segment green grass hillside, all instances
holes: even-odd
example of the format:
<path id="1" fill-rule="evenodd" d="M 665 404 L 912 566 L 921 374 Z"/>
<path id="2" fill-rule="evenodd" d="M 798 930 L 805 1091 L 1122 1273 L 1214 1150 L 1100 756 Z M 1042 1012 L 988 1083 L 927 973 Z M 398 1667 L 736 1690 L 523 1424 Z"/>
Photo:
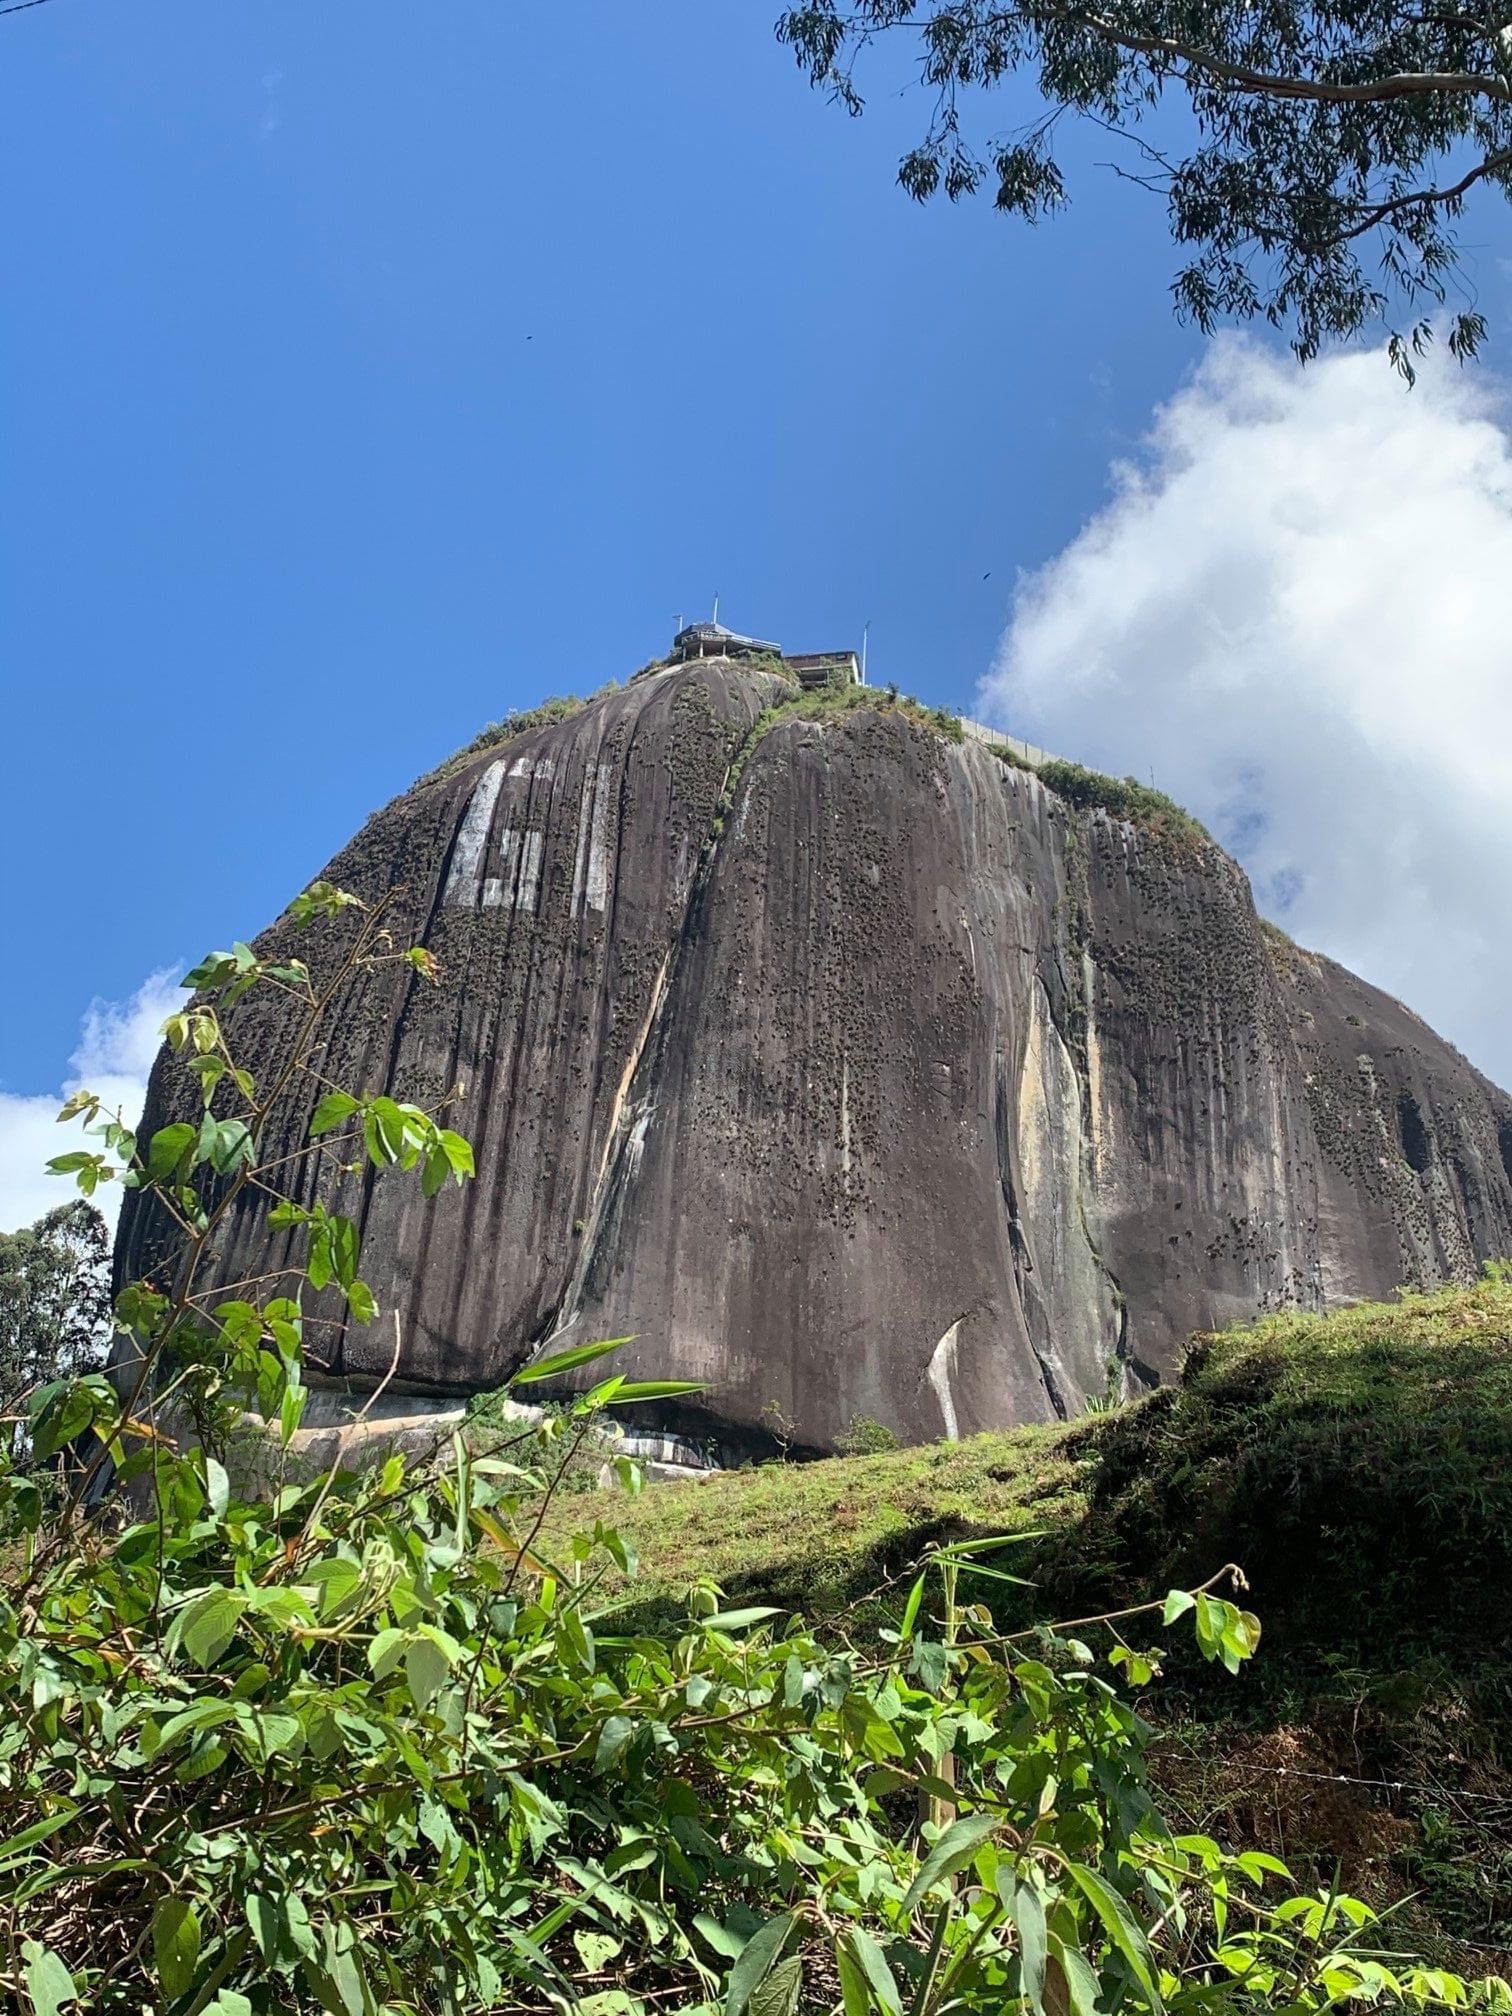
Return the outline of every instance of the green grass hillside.
<path id="1" fill-rule="evenodd" d="M 997 1532 L 1024 1536 L 1006 1561 L 1034 1586 L 982 1585 L 1004 1622 L 1073 1617 L 1199 1579 L 1231 1560 L 1246 1570 L 1267 1637 L 1243 1678 L 1205 1676 L 1174 1659 L 1149 1708 L 1162 1727 L 1161 1770 L 1192 1823 L 1246 1835 L 1328 1872 L 1339 1859 L 1351 1884 L 1402 1904 L 1404 1932 L 1483 1971 L 1512 1951 L 1512 1276 L 1320 1317 L 1287 1315 L 1195 1341 L 1179 1385 L 1074 1425 L 983 1435 L 964 1442 L 800 1465 L 775 1465 L 648 1491 L 616 1508 L 615 1521 L 640 1552 L 639 1596 L 656 1607 L 699 1577 L 818 1616 L 846 1607 L 883 1623 L 897 1583 L 932 1540 Z"/>

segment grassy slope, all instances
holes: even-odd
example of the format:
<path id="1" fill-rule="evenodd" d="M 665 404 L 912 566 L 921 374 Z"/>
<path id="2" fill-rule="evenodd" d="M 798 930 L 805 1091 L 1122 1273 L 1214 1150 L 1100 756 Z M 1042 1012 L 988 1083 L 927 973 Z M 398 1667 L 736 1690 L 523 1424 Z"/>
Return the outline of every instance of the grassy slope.
<path id="1" fill-rule="evenodd" d="M 1248 1572 L 1267 1637 L 1254 1667 L 1234 1681 L 1174 1661 L 1150 1705 L 1163 1730 L 1161 1776 L 1188 1820 L 1277 1846 L 1325 1879 L 1338 1856 L 1349 1880 L 1379 1899 L 1417 1892 L 1403 1914 L 1413 1938 L 1482 1972 L 1512 1945 L 1512 1283 L 1493 1282 L 1319 1317 L 1286 1316 L 1196 1342 L 1180 1386 L 1075 1426 L 984 1435 L 958 1444 L 734 1473 L 703 1484 L 653 1489 L 615 1513 L 642 1556 L 642 1588 L 654 1603 L 701 1574 L 814 1614 L 865 1600 L 942 1534 L 1030 1532 L 1013 1561 L 1037 1586 L 993 1603 L 1007 1618 L 1071 1616 L 1198 1578 L 1231 1559 Z M 1278 1773 L 1286 1769 L 1407 1781 L 1389 1792 Z"/>

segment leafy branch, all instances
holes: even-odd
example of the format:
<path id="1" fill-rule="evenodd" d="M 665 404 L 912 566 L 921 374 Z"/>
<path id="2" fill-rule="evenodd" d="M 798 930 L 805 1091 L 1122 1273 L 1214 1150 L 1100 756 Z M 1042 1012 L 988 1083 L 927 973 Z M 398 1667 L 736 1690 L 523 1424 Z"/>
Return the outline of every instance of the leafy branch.
<path id="1" fill-rule="evenodd" d="M 917 1569 L 893 1622 L 866 1638 L 697 1587 L 670 1628 L 648 1629 L 602 1583 L 636 1566 L 600 1495 L 562 1548 L 542 1545 L 560 1479 L 604 1409 L 688 1394 L 690 1383 L 600 1376 L 623 1338 L 573 1348 L 524 1365 L 509 1390 L 554 1407 L 495 1436 L 475 1429 L 416 1461 L 370 1437 L 366 1462 L 309 1472 L 300 1444 L 309 1299 L 337 1297 L 344 1322 L 380 1316 L 361 1278 L 358 1227 L 335 1208 L 334 1189 L 354 1167 L 432 1193 L 472 1175 L 472 1151 L 433 1108 L 342 1087 L 325 1075 L 321 1030 L 343 992 L 395 958 L 434 982 L 433 963 L 390 942 L 379 910 L 318 884 L 295 913 L 341 934 L 326 980 L 238 945 L 194 969 L 195 999 L 167 1024 L 168 1044 L 198 1085 L 199 1121 L 174 1120 L 140 1144 L 87 1094 L 71 1107 L 104 1146 L 57 1159 L 84 1189 L 119 1179 L 157 1204 L 176 1237 L 159 1282 L 133 1282 L 115 1302 L 123 1346 L 112 1372 L 57 1379 L 31 1396 L 32 1444 L 70 1467 L 71 1491 L 55 1502 L 0 1449 L 0 1545 L 19 1570 L 0 1590 L 0 1990 L 28 2016 L 159 2009 L 174 2016 L 415 2016 L 419 2011 L 784 2016 L 841 2003 L 846 2016 L 1090 2016 L 1113 2008 L 1133 2016 L 1321 2016 L 1345 1999 L 1413 2007 L 1512 2008 L 1504 1983 L 1471 1984 L 1375 1952 L 1370 1910 L 1341 1893 L 1298 1894 L 1281 1862 L 1171 1830 L 1145 1786 L 1146 1726 L 1118 1690 L 1157 1678 L 1161 1650 L 1132 1640 L 1136 1625 L 1193 1626 L 1200 1652 L 1237 1673 L 1259 1644 L 1259 1621 L 1219 1591 L 1244 1586 L 1233 1566 L 1167 1597 L 1032 1632 L 999 1633 L 977 1591 L 1014 1578 L 995 1539 L 937 1547 Z M 231 1283 L 206 1285 L 216 1227 L 254 1207 L 291 1258 Z M 286 1050 L 261 1086 L 243 1062 L 237 1007 L 257 988 L 296 1009 Z M 267 1152 L 276 1107 L 297 1095 L 310 1113 L 299 1153 Z"/>
<path id="2" fill-rule="evenodd" d="M 1186 154 L 1162 163 L 1159 175 L 1130 176 L 1164 195 L 1173 242 L 1192 251 L 1171 285 L 1177 312 L 1204 328 L 1257 316 L 1287 331 L 1302 360 L 1406 307 L 1415 316 L 1409 331 L 1393 331 L 1392 356 L 1406 375 L 1430 339 L 1459 264 L 1457 221 L 1476 187 L 1512 193 L 1512 30 L 1505 8 L 1417 10 L 1390 0 L 1249 9 L 1184 0 L 1127 0 L 1094 8 L 1068 0 L 855 0 L 811 0 L 783 11 L 777 31 L 810 81 L 855 115 L 864 108 L 857 68 L 876 43 L 902 38 L 913 45 L 915 79 L 932 106 L 923 137 L 900 161 L 899 183 L 918 201 L 942 192 L 953 202 L 990 185 L 998 209 L 1032 222 L 1064 205 L 1067 185 L 1051 144 L 1065 114 L 1132 136 L 1177 98 L 1193 134 Z M 965 132 L 966 100 L 1024 77 L 1045 109 L 1020 130 L 972 144 Z M 1460 358 L 1475 354 L 1486 330 L 1473 300 L 1450 318 L 1449 347 Z M 1361 261 L 1365 240 L 1376 248 L 1374 274 Z"/>

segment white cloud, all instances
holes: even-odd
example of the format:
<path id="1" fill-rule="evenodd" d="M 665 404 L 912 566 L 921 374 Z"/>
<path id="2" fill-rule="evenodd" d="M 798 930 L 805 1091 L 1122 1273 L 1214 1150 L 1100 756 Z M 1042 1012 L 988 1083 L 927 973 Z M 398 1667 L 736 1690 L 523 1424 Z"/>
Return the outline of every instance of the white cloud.
<path id="1" fill-rule="evenodd" d="M 1114 467 L 1111 500 L 1055 559 L 1019 583 L 1012 615 L 978 705 L 1019 735 L 1099 769 L 1154 780 L 1193 811 L 1245 862 L 1263 913 L 1409 1003 L 1503 1085 L 1512 1085 L 1512 653 L 1512 439 L 1504 390 L 1485 374 L 1436 361 L 1409 392 L 1377 353 L 1340 355 L 1302 369 L 1249 341 L 1216 341 L 1195 378 L 1158 412 L 1137 460 Z"/>
<path id="2" fill-rule="evenodd" d="M 46 1174 L 46 1161 L 85 1142 L 77 1125 L 59 1127 L 56 1117 L 63 1100 L 82 1086 L 98 1093 L 108 1110 L 119 1113 L 132 1126 L 140 1116 L 148 1075 L 159 1045 L 160 1024 L 184 999 L 177 965 L 152 973 L 124 1003 L 93 999 L 81 1019 L 78 1045 L 69 1060 L 69 1074 L 58 1092 L 24 1096 L 0 1091 L 0 1230 L 15 1230 L 77 1194 L 69 1180 Z M 119 1209 L 120 1187 L 108 1183 L 96 1191 L 94 1200 L 113 1227 Z"/>

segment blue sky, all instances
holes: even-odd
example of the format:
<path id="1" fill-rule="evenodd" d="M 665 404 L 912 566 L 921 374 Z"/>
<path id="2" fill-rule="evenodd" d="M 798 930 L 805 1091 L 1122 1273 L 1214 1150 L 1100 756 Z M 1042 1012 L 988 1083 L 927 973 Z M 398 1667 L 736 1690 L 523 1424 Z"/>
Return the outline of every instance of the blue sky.
<path id="1" fill-rule="evenodd" d="M 1095 169 L 1113 144 L 1095 133 L 1067 147 L 1074 208 L 1037 232 L 996 218 L 986 203 L 915 208 L 892 180 L 924 107 L 879 73 L 869 115 L 853 122 L 808 90 L 770 33 L 777 0 L 584 0 L 542 8 L 463 0 L 423 9 L 386 0 L 54 0 L 0 22 L 0 111 L 10 204 L 0 362 L 4 388 L 0 632 L 8 692 L 1 822 L 12 944 L 26 953 L 0 1012 L 0 1091 L 57 1086 L 91 996 L 123 1001 L 153 969 L 262 926 L 376 806 L 508 708 L 626 674 L 719 591 L 724 617 L 798 648 L 855 643 L 869 618 L 874 672 L 934 701 L 965 705 L 993 664 L 1020 571 L 1050 566 L 1107 498 L 1110 473 L 1205 354 L 1167 306 L 1173 258 L 1157 201 Z"/>
<path id="2" fill-rule="evenodd" d="M 523 7 L 464 0 L 433 8 L 278 0 L 56 0 L 5 22 L 0 107 L 13 191 L 0 363 L 6 394 L 3 652 L 13 693 L 4 858 L 46 852 L 47 881 L 12 890 L 14 925 L 48 950 L 23 998 L 9 992 L 1 1074 L 13 1086 L 56 1068 L 90 992 L 119 996 L 155 964 L 261 925 L 374 807 L 505 709 L 633 670 L 717 590 L 726 616 L 796 647 L 854 642 L 870 618 L 876 670 L 936 699 L 966 698 L 988 664 L 1017 566 L 1043 560 L 1077 527 L 1122 433 L 1138 427 L 1194 349 L 1166 310 L 1167 251 L 1156 206 L 1099 175 L 1061 226 L 1029 233 L 979 207 L 915 209 L 892 182 L 922 107 L 885 96 L 857 123 L 808 90 L 770 33 L 776 5 L 692 0 Z M 60 765 L 99 779 L 60 819 Z M 56 890 L 80 906 L 61 932 Z"/>

